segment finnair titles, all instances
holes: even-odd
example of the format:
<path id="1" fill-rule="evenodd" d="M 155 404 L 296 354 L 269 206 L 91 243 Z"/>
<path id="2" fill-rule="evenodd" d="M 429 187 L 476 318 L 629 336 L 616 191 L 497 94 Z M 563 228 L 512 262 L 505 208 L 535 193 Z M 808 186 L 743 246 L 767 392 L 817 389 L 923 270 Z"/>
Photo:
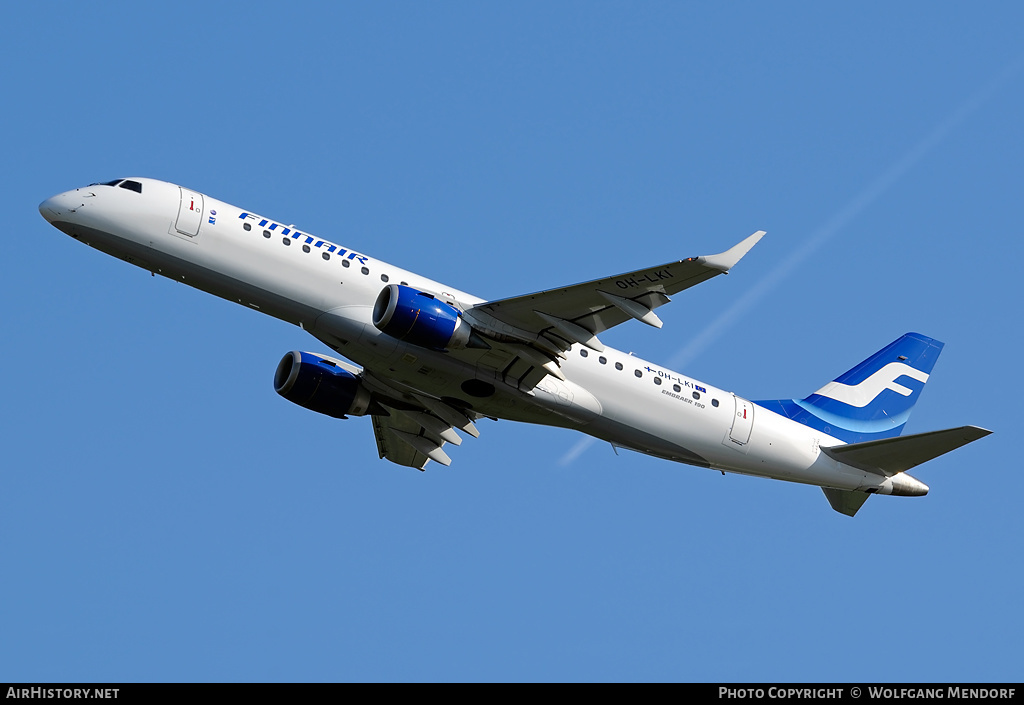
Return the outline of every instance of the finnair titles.
<path id="1" fill-rule="evenodd" d="M 367 258 L 364 256 L 331 243 L 281 225 L 267 219 L 243 211 L 239 216 L 239 220 L 255 222 L 259 228 L 266 228 L 266 232 L 273 232 L 280 227 L 279 234 L 284 237 L 289 237 L 294 240 L 303 240 L 306 245 L 311 245 L 316 248 L 322 248 L 322 252 L 331 253 L 337 253 L 339 257 L 360 262 L 362 264 L 367 264 Z M 216 224 L 216 212 L 212 211 L 208 222 L 212 225 Z M 251 229 L 252 223 L 248 223 Z"/>
<path id="2" fill-rule="evenodd" d="M 929 488 L 906 471 L 991 433 L 972 425 L 904 436 L 902 432 L 944 344 L 918 333 L 907 333 L 803 399 L 750 400 L 603 345 L 598 335 L 630 320 L 662 328 L 656 309 L 687 289 L 731 270 L 766 233 L 758 231 L 722 253 L 688 258 L 596 280 L 498 300 L 480 298 L 186 188 L 153 179 L 129 177 L 53 195 L 38 207 L 43 217 L 56 228 L 85 244 L 146 269 L 299 326 L 341 357 L 298 351 L 286 352 L 274 374 L 274 389 L 287 400 L 330 417 L 369 416 L 380 458 L 423 471 L 429 462 L 451 464 L 446 447 L 480 435 L 476 421 L 486 417 L 575 429 L 621 448 L 710 469 L 820 486 L 833 509 L 852 517 L 871 494 L 922 496 Z"/>

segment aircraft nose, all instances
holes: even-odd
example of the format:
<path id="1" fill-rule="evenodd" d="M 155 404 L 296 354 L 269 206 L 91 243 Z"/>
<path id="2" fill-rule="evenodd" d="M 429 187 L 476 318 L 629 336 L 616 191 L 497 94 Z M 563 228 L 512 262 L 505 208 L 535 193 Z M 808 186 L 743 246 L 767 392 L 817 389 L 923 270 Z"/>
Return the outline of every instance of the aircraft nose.
<path id="1" fill-rule="evenodd" d="M 54 196 L 43 201 L 38 208 L 40 213 L 44 219 L 51 223 L 60 215 L 61 211 L 58 201 L 59 196 Z"/>
<path id="2" fill-rule="evenodd" d="M 74 202 L 75 192 L 69 191 L 50 197 L 39 204 L 39 211 L 43 218 L 51 223 L 70 212 L 74 211 L 81 202 Z"/>

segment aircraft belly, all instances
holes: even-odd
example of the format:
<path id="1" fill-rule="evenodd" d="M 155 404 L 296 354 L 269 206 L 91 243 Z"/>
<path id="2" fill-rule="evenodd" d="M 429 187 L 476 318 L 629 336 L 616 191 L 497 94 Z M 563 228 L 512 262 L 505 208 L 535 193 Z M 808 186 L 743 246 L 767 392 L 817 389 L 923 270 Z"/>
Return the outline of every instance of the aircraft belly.
<path id="1" fill-rule="evenodd" d="M 600 416 L 591 421 L 583 430 L 591 435 L 608 441 L 614 445 L 662 458 L 704 467 L 710 466 L 705 454 L 700 448 L 704 436 L 710 433 L 709 418 L 714 414 L 713 409 L 706 414 L 681 398 L 660 393 L 660 388 L 645 380 L 633 387 L 633 375 L 623 378 L 624 384 L 615 376 L 623 373 L 604 368 L 591 369 L 577 361 L 566 365 L 565 370 L 571 381 L 579 381 L 577 386 L 593 391 L 600 408 Z M 716 442 L 721 436 L 712 432 Z"/>
<path id="2" fill-rule="evenodd" d="M 714 467 L 734 472 L 805 484 L 833 487 L 837 489 L 853 490 L 874 486 L 878 483 L 866 473 L 835 461 L 819 451 L 819 443 L 834 443 L 835 439 L 758 406 L 745 454 L 722 454 Z"/>
<path id="3" fill-rule="evenodd" d="M 550 377 L 543 381 L 532 392 L 525 392 L 503 381 L 496 370 L 479 366 L 474 358 L 478 353 L 462 351 L 458 354 L 432 350 L 400 341 L 380 332 L 370 322 L 371 310 L 370 306 L 339 306 L 321 314 L 310 332 L 333 349 L 382 379 L 392 380 L 402 386 L 437 398 L 454 399 L 461 406 L 491 417 L 537 424 L 576 428 L 599 412 L 596 400 L 585 390 L 569 384 L 562 396 L 548 387 L 552 383 L 562 384 Z M 464 383 L 470 380 L 486 381 L 494 390 L 485 397 L 467 393 Z"/>
<path id="4" fill-rule="evenodd" d="M 281 281 L 288 281 L 280 272 L 236 253 L 233 258 L 220 257 L 209 240 L 202 245 L 164 234 L 147 237 L 126 238 L 105 230 L 84 225 L 60 223 L 62 230 L 94 248 L 152 272 L 295 324 L 313 321 L 320 312 L 318 305 L 324 298 L 306 276 L 307 290 L 300 291 L 295 287 L 282 287 Z"/>
<path id="5" fill-rule="evenodd" d="M 83 225 L 57 221 L 53 221 L 54 227 L 89 246 L 102 252 L 140 267 L 149 270 L 155 254 L 151 247 L 143 243 L 118 237 L 104 230 Z"/>
<path id="6" fill-rule="evenodd" d="M 863 473 L 833 461 L 818 450 L 818 442 L 836 442 L 828 436 L 754 405 L 727 392 L 695 382 L 689 393 L 676 393 L 669 383 L 653 384 L 646 376 L 637 380 L 636 386 L 618 383 L 615 373 L 574 360 L 565 366 L 566 372 L 582 386 L 597 391 L 602 407 L 601 417 L 583 428 L 587 433 L 616 445 L 670 460 L 737 473 L 846 489 L 861 489 L 874 483 Z M 744 410 L 754 418 L 740 433 L 736 432 L 734 415 Z M 647 369 L 644 361 L 631 358 L 638 369 Z"/>
<path id="7" fill-rule="evenodd" d="M 293 301 L 299 303 L 303 310 L 313 309 L 319 313 L 327 307 L 332 287 L 338 284 L 333 278 L 315 274 L 300 262 L 284 262 L 266 257 L 261 253 L 250 249 L 230 248 L 228 243 L 208 237 L 199 247 L 195 254 L 183 250 L 182 255 L 190 255 L 197 266 L 207 271 L 219 271 L 231 281 L 245 281 L 252 290 L 272 293 L 271 300 L 246 302 L 243 297 L 233 296 L 229 293 L 224 298 L 237 301 L 242 298 L 241 303 L 255 303 L 259 306 L 271 304 L 277 300 Z M 314 319 L 306 319 L 301 321 L 307 328 L 313 324 Z M 171 243 L 172 247 L 180 250 L 181 246 Z"/>
<path id="8" fill-rule="evenodd" d="M 590 423 L 583 430 L 590 435 L 609 442 L 614 446 L 631 450 L 663 459 L 701 467 L 711 467 L 709 461 L 691 448 L 664 437 L 647 429 L 639 429 L 626 422 L 619 421 L 605 416 Z"/>

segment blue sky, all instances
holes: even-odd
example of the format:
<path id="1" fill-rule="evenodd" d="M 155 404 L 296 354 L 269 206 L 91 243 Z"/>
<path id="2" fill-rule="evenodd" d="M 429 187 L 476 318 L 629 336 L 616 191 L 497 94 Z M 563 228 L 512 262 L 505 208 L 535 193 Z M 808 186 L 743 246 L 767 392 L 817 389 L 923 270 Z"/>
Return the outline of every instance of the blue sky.
<path id="1" fill-rule="evenodd" d="M 1017 681 L 1022 680 L 1021 465 L 1017 451 L 1022 288 L 1020 235 L 1024 9 L 1018 3 L 730 3 L 412 3 L 233 5 L 188 3 L 21 4 L 7 9 L 0 35 L 7 241 L 0 287 L 6 301 L 0 479 L 0 681 L 361 680 Z M 759 228 L 769 234 L 731 274 L 686 292 L 660 311 L 662 331 L 631 323 L 604 335 L 605 341 L 752 399 L 804 396 L 908 330 L 947 343 L 907 433 L 975 423 L 996 433 L 919 469 L 928 498 L 873 497 L 854 520 L 834 513 L 817 488 L 716 473 L 609 449 L 568 431 L 488 421 L 452 455 L 453 466 L 420 473 L 378 460 L 368 420 L 318 417 L 275 396 L 270 382 L 278 359 L 290 349 L 325 350 L 302 331 L 117 261 L 59 234 L 37 215 L 41 199 L 76 186 L 133 174 L 178 182 L 487 298 L 509 296 L 722 250 Z"/>

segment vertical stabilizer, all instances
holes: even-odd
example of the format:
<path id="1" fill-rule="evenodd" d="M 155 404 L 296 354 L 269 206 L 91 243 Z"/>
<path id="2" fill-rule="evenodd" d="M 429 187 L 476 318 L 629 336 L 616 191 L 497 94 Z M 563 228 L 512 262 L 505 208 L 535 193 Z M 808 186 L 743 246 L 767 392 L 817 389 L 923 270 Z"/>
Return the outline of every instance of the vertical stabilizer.
<path id="1" fill-rule="evenodd" d="M 866 492 L 850 491 L 822 487 L 822 490 L 834 510 L 845 515 L 853 517 L 870 496 Z"/>
<path id="2" fill-rule="evenodd" d="M 943 346 L 941 342 L 916 333 L 908 333 L 802 400 L 779 400 L 755 402 L 761 406 L 849 443 L 870 441 L 899 436 L 930 375 Z"/>

